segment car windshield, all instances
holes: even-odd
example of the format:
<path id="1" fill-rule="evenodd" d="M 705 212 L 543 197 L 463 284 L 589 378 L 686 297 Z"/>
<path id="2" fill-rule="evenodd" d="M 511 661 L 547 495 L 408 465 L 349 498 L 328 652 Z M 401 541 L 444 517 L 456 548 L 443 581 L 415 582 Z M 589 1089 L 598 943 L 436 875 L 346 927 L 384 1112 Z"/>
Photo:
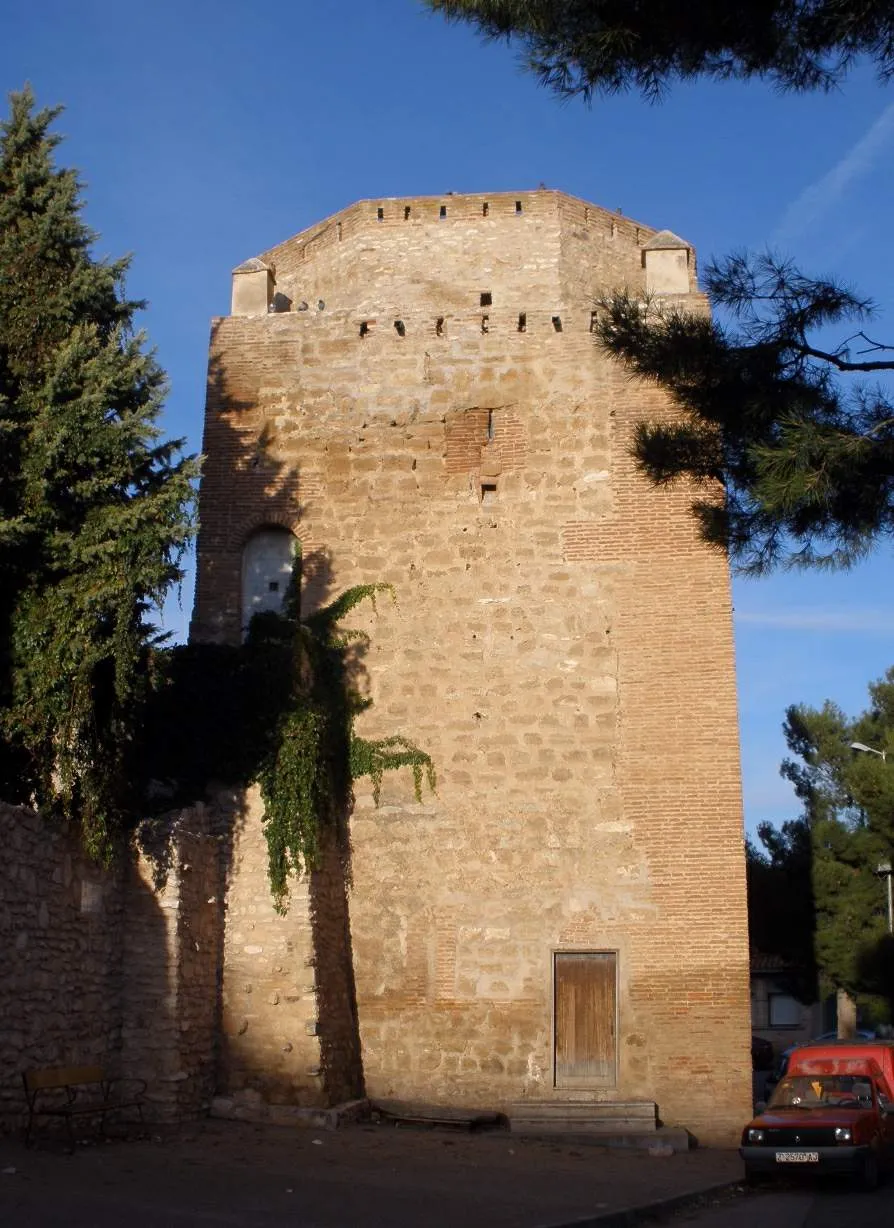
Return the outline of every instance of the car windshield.
<path id="1" fill-rule="evenodd" d="M 857 1076 L 827 1075 L 797 1075 L 787 1077 L 778 1083 L 768 1104 L 768 1109 L 803 1108 L 849 1108 L 856 1109 L 871 1106 L 873 1101 L 871 1083 L 868 1079 Z"/>

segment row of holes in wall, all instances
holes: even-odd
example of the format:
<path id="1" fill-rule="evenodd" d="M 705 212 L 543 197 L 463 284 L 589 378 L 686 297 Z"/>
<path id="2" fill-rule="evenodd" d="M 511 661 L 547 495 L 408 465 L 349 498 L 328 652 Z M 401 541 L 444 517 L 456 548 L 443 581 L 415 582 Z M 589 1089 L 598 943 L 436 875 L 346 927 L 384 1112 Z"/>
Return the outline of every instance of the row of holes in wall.
<path id="1" fill-rule="evenodd" d="M 361 321 L 359 328 L 359 337 L 364 338 L 369 337 L 375 330 L 377 321 L 372 319 Z M 439 337 L 445 336 L 445 317 L 437 317 L 434 323 L 434 334 Z M 406 323 L 401 319 L 396 319 L 393 323 L 394 330 L 399 337 L 405 337 L 407 333 Z M 523 333 L 527 331 L 527 313 L 519 313 L 516 326 L 516 331 Z M 554 314 L 551 318 L 551 323 L 554 331 L 560 333 L 564 330 L 561 316 Z M 486 335 L 490 330 L 490 316 L 484 313 L 480 320 L 480 331 Z M 588 330 L 592 333 L 596 332 L 598 321 L 598 312 L 592 311 Z"/>
<path id="2" fill-rule="evenodd" d="M 411 205 L 403 205 L 403 218 L 405 221 L 410 220 L 413 216 L 413 210 Z M 439 207 L 438 216 L 440 220 L 446 219 L 448 215 L 448 206 L 442 203 Z M 521 200 L 514 201 L 514 213 L 517 217 L 523 213 L 523 205 Z M 376 215 L 377 220 L 381 222 L 385 220 L 385 210 L 383 206 L 378 206 Z M 482 216 L 488 216 L 490 212 L 490 204 L 487 200 L 482 203 Z"/>
<path id="3" fill-rule="evenodd" d="M 315 241 L 322 237 L 318 233 L 300 248 L 300 259 L 307 259 L 311 249 L 315 249 Z M 423 217 L 422 210 L 414 215 L 412 206 L 407 205 L 403 207 L 403 220 L 408 221 L 415 217 Z M 448 206 L 443 204 L 439 206 L 438 220 L 446 220 L 448 216 Z M 343 225 L 341 221 L 337 221 L 335 227 L 336 240 L 340 242 L 343 237 Z M 610 223 L 610 238 L 615 239 L 619 230 L 616 222 L 613 218 Z M 376 212 L 376 220 L 383 223 L 386 219 L 384 207 L 378 206 Z M 521 200 L 515 200 L 514 215 L 520 217 L 523 213 L 523 204 Z M 641 227 L 635 226 L 635 241 L 638 246 L 642 240 L 642 232 Z M 584 211 L 584 220 L 586 225 L 590 225 L 591 217 L 591 209 L 587 206 Z M 482 205 L 482 216 L 487 217 L 490 213 L 490 204 L 486 200 Z"/>
<path id="4" fill-rule="evenodd" d="M 403 220 L 408 221 L 414 217 L 412 205 L 403 205 Z M 440 221 L 448 218 L 448 208 L 447 204 L 440 204 L 438 215 Z M 514 205 L 514 216 L 519 216 L 523 214 L 523 204 L 522 200 L 515 200 Z M 386 220 L 385 210 L 383 206 L 378 206 L 376 214 L 377 221 L 382 222 Z M 481 211 L 482 216 L 487 217 L 490 213 L 490 202 L 483 201 Z M 617 232 L 617 224 L 613 219 L 610 224 L 611 237 L 615 239 Z M 591 212 L 590 207 L 585 207 L 585 223 L 589 225 Z M 342 226 L 340 221 L 337 225 L 337 239 L 342 239 Z M 636 226 L 636 243 L 640 244 L 641 234 L 641 228 Z M 422 216 L 420 211 L 416 216 Z"/>

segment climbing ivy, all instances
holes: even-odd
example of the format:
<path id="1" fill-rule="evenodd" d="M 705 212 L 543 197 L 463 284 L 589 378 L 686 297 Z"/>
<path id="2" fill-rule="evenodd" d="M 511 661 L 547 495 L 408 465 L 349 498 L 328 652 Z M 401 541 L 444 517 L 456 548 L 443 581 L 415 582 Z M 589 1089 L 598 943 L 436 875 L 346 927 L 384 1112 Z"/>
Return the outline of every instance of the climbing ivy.
<path id="1" fill-rule="evenodd" d="M 348 850 L 347 823 L 353 801 L 352 781 L 368 775 L 378 805 L 384 772 L 408 767 L 412 771 L 416 797 L 421 800 L 424 785 L 434 791 L 437 779 L 431 757 L 402 734 L 375 740 L 355 734 L 354 721 L 371 703 L 357 688 L 360 660 L 369 638 L 362 632 L 342 626 L 344 619 L 360 604 L 386 595 L 396 600 L 392 585 L 364 584 L 347 589 L 329 604 L 303 618 L 300 609 L 300 561 L 298 557 L 282 614 L 266 612 L 253 617 L 245 643 L 239 646 L 190 645 L 159 655 L 156 687 L 146 727 L 145 762 L 151 766 L 153 780 L 147 791 L 159 797 L 158 808 L 197 801 L 213 782 L 243 786 L 258 783 L 263 801 L 270 884 L 275 906 L 281 913 L 287 909 L 289 879 L 317 868 L 323 826 L 331 826 L 339 837 L 338 847 Z"/>
<path id="2" fill-rule="evenodd" d="M 300 613 L 300 557 L 296 561 L 279 633 L 291 647 L 291 686 L 270 747 L 257 776 L 264 804 L 264 829 L 268 847 L 269 878 L 276 908 L 286 910 L 289 874 L 299 875 L 316 867 L 319 851 L 319 836 L 322 823 L 343 829 L 353 800 L 352 780 L 369 775 L 377 805 L 384 772 L 409 766 L 413 771 L 416 794 L 420 800 L 424 778 L 433 791 L 436 773 L 430 756 L 400 734 L 374 741 L 357 736 L 353 728 L 356 717 L 371 704 L 360 694 L 352 679 L 353 649 L 367 641 L 364 633 L 342 627 L 342 620 L 361 603 L 368 600 L 375 609 L 377 596 L 386 593 L 396 600 L 392 585 L 368 584 L 351 587 L 326 606 L 302 621 Z M 259 628 L 255 619 L 248 635 L 251 642 L 258 632 L 269 637 L 276 625 L 267 614 Z"/>

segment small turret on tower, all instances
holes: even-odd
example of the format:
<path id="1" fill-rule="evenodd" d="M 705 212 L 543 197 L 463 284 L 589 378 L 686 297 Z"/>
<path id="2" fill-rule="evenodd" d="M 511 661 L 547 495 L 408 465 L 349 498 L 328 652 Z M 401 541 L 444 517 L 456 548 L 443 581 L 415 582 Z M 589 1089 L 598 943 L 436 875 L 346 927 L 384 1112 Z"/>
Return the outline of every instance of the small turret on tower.
<path id="1" fill-rule="evenodd" d="M 687 242 L 668 230 L 662 230 L 652 237 L 642 248 L 643 265 L 645 269 L 647 293 L 661 295 L 677 295 L 690 293 L 690 271 L 691 247 Z"/>
<path id="2" fill-rule="evenodd" d="M 231 316 L 250 316 L 266 314 L 273 299 L 275 284 L 275 270 L 258 258 L 251 258 L 241 264 L 233 270 L 231 309 Z"/>

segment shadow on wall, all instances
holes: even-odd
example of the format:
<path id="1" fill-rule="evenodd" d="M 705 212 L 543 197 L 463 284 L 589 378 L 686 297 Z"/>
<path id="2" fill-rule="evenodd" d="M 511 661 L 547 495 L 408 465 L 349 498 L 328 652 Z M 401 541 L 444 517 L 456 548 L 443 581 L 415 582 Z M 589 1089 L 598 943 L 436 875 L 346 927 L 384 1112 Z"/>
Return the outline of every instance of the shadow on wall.
<path id="1" fill-rule="evenodd" d="M 146 1118 L 167 1121 L 196 1116 L 207 1107 L 213 1089 L 220 920 L 205 903 L 220 875 L 216 842 L 191 830 L 205 818 L 201 810 L 171 819 L 173 855 L 165 890 L 156 892 L 146 857 L 123 857 L 112 870 L 103 870 L 84 859 L 74 833 L 25 808 L 0 805 L 0 839 L 7 854 L 0 864 L 0 943 L 5 950 L 0 985 L 0 1126 L 13 1129 L 23 1122 L 22 1072 L 30 1068 L 90 1064 L 101 1065 L 111 1077 L 144 1077 L 150 1085 Z"/>
<path id="2" fill-rule="evenodd" d="M 229 1093 L 250 1090 L 279 1103 L 332 1103 L 362 1095 L 363 1078 L 353 970 L 348 894 L 351 875 L 349 821 L 352 799 L 347 741 L 329 756 L 334 802 L 321 830 L 318 867 L 294 888 L 291 910 L 284 918 L 273 911 L 257 805 L 249 805 L 246 790 L 276 746 L 279 724 L 294 702 L 294 648 L 258 634 L 243 643 L 242 581 L 244 548 L 260 528 L 299 532 L 301 479 L 295 467 L 274 452 L 269 429 L 270 416 L 289 410 L 279 400 L 269 405 L 254 373 L 263 363 L 233 364 L 237 374 L 232 379 L 215 350 L 220 323 L 214 327 L 209 372 L 196 605 L 190 645 L 164 653 L 163 679 L 147 719 L 147 754 L 159 779 L 147 783 L 171 805 L 209 799 L 209 823 L 220 842 L 221 900 L 227 900 L 226 918 L 220 913 L 219 1026 L 219 1089 Z M 300 597 L 304 613 L 313 614 L 334 598 L 331 559 L 325 550 L 310 548 L 301 556 Z M 367 690 L 363 643 L 354 641 L 341 652 L 345 686 L 363 694 Z M 333 692 L 313 694 L 313 680 L 304 677 L 311 701 L 331 707 Z M 152 853 L 161 871 L 169 855 L 163 832 Z"/>
<path id="3" fill-rule="evenodd" d="M 203 480 L 199 602 L 192 644 L 157 654 L 156 685 L 144 725 L 145 742 L 134 750 L 135 813 L 157 816 L 139 827 L 139 840 L 106 872 L 81 856 L 76 835 L 23 808 L 0 805 L 0 840 L 7 854 L 0 865 L 0 939 L 5 953 L 0 978 L 0 1121 L 18 1124 L 23 1112 L 22 1069 L 52 1065 L 101 1064 L 112 1075 L 146 1078 L 154 1117 L 171 1120 L 205 1112 L 217 1086 L 255 1088 L 289 1104 L 309 1096 L 331 1103 L 362 1095 L 363 1076 L 355 994 L 348 897 L 351 869 L 349 822 L 352 796 L 344 755 L 333 796 L 338 800 L 323 829 L 318 867 L 296 888 L 293 909 L 284 918 L 272 913 L 263 844 L 251 867 L 234 860 L 247 825 L 260 823 L 247 809 L 245 786 L 256 777 L 286 700 L 275 654 L 262 663 L 241 645 L 241 554 L 248 535 L 262 523 L 295 529 L 299 514 L 299 474 L 271 453 L 264 427 L 271 411 L 258 387 L 231 389 L 218 359 L 213 357 L 209 374 L 208 459 Z M 295 1008 L 310 1016 L 292 1021 L 316 1048 L 319 1072 L 310 1075 L 306 1061 L 283 1078 L 266 1042 L 256 1042 L 251 1030 L 240 1037 L 238 1070 L 231 1063 L 233 1037 L 224 1034 L 224 998 L 242 991 L 240 971 L 224 959 L 227 896 L 250 878 L 252 896 L 245 909 L 269 913 L 270 932 L 285 949 L 302 926 L 308 931 L 308 967 L 313 969 L 310 1003 Z M 309 551 L 303 562 L 302 591 L 309 611 L 332 599 L 331 562 L 324 551 Z M 364 691 L 363 645 L 348 648 L 345 669 L 348 685 Z M 203 546 L 215 565 L 201 572 Z M 223 805 L 204 804 L 211 795 L 230 799 Z"/>

